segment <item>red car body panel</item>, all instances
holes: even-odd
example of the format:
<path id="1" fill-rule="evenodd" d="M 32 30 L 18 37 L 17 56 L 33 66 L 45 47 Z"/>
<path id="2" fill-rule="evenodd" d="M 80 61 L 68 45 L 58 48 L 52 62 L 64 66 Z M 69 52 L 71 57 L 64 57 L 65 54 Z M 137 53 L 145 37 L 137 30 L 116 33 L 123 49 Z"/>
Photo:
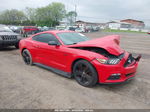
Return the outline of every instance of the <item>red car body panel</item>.
<path id="1" fill-rule="evenodd" d="M 127 67 L 123 66 L 129 56 L 129 53 L 120 48 L 119 44 L 120 42 L 120 37 L 116 35 L 109 36 L 102 38 L 100 38 L 83 42 L 73 45 L 64 45 L 63 43 L 56 34 L 58 33 L 67 32 L 73 32 L 71 31 L 45 31 L 47 32 L 42 32 L 34 35 L 26 39 L 21 40 L 20 43 L 20 50 L 22 53 L 23 49 L 27 49 L 31 52 L 33 62 L 38 63 L 39 63 L 61 70 L 65 72 L 72 73 L 72 66 L 75 61 L 79 59 L 84 59 L 88 61 L 93 65 L 96 70 L 98 74 L 98 82 L 101 83 L 114 83 L 123 82 L 132 77 L 134 77 L 138 66 L 138 61 L 135 61 Z M 85 50 L 77 49 L 73 47 L 95 47 L 102 48 L 106 50 L 110 53 L 117 56 L 123 53 L 125 54 L 121 61 L 116 65 L 110 65 L 102 64 L 96 60 L 96 58 L 103 59 L 108 59 L 105 57 L 97 53 Z M 32 40 L 32 37 L 39 34 L 43 34 L 41 33 L 49 33 L 53 35 L 59 40 L 62 45 L 58 46 L 51 46 L 46 43 L 39 42 Z M 109 76 L 115 73 L 121 73 L 121 78 L 118 80 L 108 80 Z"/>
<path id="2" fill-rule="evenodd" d="M 92 62 L 93 66 L 94 64 L 99 75 L 99 79 L 100 83 L 115 83 L 122 82 L 127 81 L 125 80 L 132 78 L 130 77 L 134 77 L 138 66 L 138 62 L 135 62 L 134 64 L 127 67 L 124 67 L 123 65 L 127 59 L 129 55 L 129 53 L 125 52 L 125 56 L 121 62 L 119 64 L 115 65 L 104 65 L 98 64 L 100 63 L 95 60 Z M 118 80 L 108 80 L 108 79 L 110 75 L 110 74 L 114 74 L 115 73 L 121 73 L 121 78 Z M 128 76 L 127 75 L 127 74 L 132 74 Z"/>

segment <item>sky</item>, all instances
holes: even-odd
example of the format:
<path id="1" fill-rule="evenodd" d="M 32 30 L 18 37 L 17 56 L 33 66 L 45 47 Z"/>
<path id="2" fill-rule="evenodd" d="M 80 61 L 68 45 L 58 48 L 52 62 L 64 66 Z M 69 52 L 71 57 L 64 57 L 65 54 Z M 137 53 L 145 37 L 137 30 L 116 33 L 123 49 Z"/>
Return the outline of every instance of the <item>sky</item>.
<path id="1" fill-rule="evenodd" d="M 64 4 L 65 4 L 67 12 L 68 11 L 75 10 L 75 5 L 78 7 L 76 7 L 78 15 L 77 20 L 81 20 L 91 22 L 101 22 L 99 23 L 107 22 L 113 20 L 132 19 L 134 19 L 144 21 L 147 26 L 150 26 L 150 12 L 149 14 L 150 8 L 150 0 L 0 0 L 0 11 L 2 11 L 6 9 L 15 9 L 24 10 L 26 6 L 27 7 L 30 7 L 35 8 L 45 6 L 53 2 L 61 2 Z"/>

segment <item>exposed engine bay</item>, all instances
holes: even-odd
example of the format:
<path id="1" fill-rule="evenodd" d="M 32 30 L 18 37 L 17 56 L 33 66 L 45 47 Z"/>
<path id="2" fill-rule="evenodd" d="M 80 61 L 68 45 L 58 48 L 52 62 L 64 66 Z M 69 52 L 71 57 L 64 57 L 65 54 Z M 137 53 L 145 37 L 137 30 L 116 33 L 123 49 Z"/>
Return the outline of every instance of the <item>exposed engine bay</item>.
<path id="1" fill-rule="evenodd" d="M 118 58 L 120 56 L 116 56 L 112 54 L 111 54 L 106 50 L 102 48 L 94 47 L 71 47 L 74 48 L 84 50 L 86 50 L 100 54 L 108 58 Z"/>

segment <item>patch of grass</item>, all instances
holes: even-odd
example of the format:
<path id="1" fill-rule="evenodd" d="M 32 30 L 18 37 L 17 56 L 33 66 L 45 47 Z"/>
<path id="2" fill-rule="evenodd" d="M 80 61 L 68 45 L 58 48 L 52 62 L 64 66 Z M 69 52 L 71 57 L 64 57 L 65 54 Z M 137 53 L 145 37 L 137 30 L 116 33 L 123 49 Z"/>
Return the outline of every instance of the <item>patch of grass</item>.
<path id="1" fill-rule="evenodd" d="M 128 31 L 122 30 L 116 29 L 118 30 L 112 29 L 105 29 L 102 31 L 107 32 L 122 32 L 135 33 L 147 33 L 145 32 L 138 31 L 134 31 L 126 30 Z"/>

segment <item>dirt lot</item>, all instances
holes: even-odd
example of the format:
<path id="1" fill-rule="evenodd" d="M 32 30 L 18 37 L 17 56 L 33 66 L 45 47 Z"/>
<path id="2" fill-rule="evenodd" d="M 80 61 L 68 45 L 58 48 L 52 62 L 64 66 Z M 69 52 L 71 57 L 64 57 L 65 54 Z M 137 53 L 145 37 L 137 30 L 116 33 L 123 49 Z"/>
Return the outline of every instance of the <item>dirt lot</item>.
<path id="1" fill-rule="evenodd" d="M 134 80 L 130 81 L 131 82 L 115 85 L 98 85 L 93 88 L 87 88 L 83 87 L 76 83 L 75 79 L 68 79 L 61 76 L 55 74 L 47 70 L 34 66 L 27 66 L 23 63 L 22 59 L 19 54 L 19 51 L 13 48 L 8 48 L 0 51 L 0 108 L 23 109 L 21 108 L 29 109 L 33 109 L 42 108 L 46 109 L 53 108 L 73 108 L 94 109 L 92 108 L 101 109 L 111 109 L 109 108 L 126 109 L 128 108 L 133 109 L 141 109 L 150 108 L 150 69 L 149 65 L 150 61 L 150 35 L 145 34 L 125 33 L 114 33 L 114 34 L 118 34 L 122 36 L 121 41 L 121 46 L 128 51 L 137 54 L 142 54 L 143 56 L 139 64 L 139 67 L 137 75 Z M 103 36 L 113 34 L 113 33 L 98 32 L 96 33 L 89 33 L 85 35 L 87 35 L 94 38 Z"/>

